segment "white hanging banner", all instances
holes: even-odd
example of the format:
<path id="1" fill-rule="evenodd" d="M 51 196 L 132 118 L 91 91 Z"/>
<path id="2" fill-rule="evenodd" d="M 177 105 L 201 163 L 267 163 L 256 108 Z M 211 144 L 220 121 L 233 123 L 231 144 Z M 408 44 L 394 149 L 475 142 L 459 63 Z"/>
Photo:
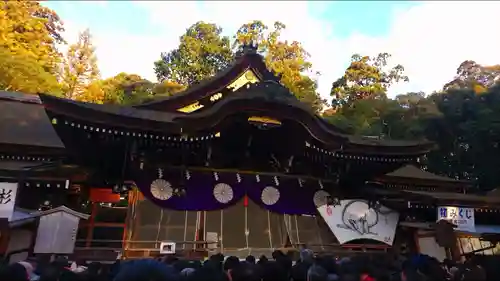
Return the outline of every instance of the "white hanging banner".
<path id="1" fill-rule="evenodd" d="M 0 182 L 0 218 L 8 218 L 9 222 L 12 218 L 12 214 L 13 215 L 16 198 L 17 193 L 18 185 L 19 184 L 15 183 Z"/>
<path id="2" fill-rule="evenodd" d="M 461 231 L 475 232 L 475 225 L 474 208 L 466 208 L 450 206 L 439 206 L 437 212 L 437 221 L 442 220 L 446 220 L 457 226 L 455 229 Z"/>
<path id="3" fill-rule="evenodd" d="M 399 213 L 382 206 L 376 209 L 370 207 L 367 201 L 358 199 L 344 200 L 340 201 L 340 205 L 324 205 L 317 207 L 318 211 L 325 221 L 339 242 L 341 244 L 358 239 L 370 239 L 379 241 L 391 245 L 393 244 L 399 217 Z"/>

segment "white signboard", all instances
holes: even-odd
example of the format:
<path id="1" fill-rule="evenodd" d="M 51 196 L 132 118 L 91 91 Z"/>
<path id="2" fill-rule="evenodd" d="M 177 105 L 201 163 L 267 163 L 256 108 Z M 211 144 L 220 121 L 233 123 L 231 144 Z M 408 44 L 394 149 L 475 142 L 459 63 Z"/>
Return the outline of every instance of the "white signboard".
<path id="1" fill-rule="evenodd" d="M 61 211 L 50 214 L 41 216 L 39 221 L 36 240 L 34 247 L 34 253 L 70 254 L 74 252 L 76 234 L 80 218 L 68 213 Z"/>
<path id="2" fill-rule="evenodd" d="M 467 208 L 448 206 L 440 206 L 437 210 L 437 221 L 442 220 L 447 220 L 451 223 L 457 225 L 456 230 L 464 231 L 475 232 L 475 228 L 474 209 L 472 208 Z"/>
<path id="3" fill-rule="evenodd" d="M 17 183 L 12 183 L 0 182 L 0 218 L 8 218 L 9 222 L 12 218 L 12 214 L 13 215 L 16 198 L 17 193 L 18 185 Z"/>
<path id="4" fill-rule="evenodd" d="M 322 205 L 318 207 L 318 211 L 325 221 L 341 245 L 342 244 L 357 239 L 370 239 L 382 242 L 391 245 L 393 244 L 399 217 L 398 213 L 383 206 L 376 209 L 372 208 L 368 205 L 367 201 L 354 199 L 355 200 L 342 200 L 339 205 Z"/>
<path id="5" fill-rule="evenodd" d="M 161 242 L 160 247 L 160 254 L 175 254 L 176 247 L 176 243 L 174 242 Z"/>

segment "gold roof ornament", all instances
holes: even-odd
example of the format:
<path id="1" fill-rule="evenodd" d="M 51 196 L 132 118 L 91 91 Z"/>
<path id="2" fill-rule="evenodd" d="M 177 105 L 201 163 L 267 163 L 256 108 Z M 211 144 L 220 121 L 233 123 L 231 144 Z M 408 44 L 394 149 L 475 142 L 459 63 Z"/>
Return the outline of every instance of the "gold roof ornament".
<path id="1" fill-rule="evenodd" d="M 253 123 L 257 123 L 273 125 L 279 126 L 282 124 L 281 121 L 278 120 L 273 118 L 262 116 L 252 116 L 248 118 L 248 122 Z"/>

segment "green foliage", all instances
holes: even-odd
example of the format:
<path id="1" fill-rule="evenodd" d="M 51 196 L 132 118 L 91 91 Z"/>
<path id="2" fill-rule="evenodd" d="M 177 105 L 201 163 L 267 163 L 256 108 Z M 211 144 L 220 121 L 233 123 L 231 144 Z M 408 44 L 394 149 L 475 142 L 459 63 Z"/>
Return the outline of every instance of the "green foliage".
<path id="1" fill-rule="evenodd" d="M 474 61 L 466 60 L 460 64 L 460 65 L 457 69 L 456 75 L 453 80 L 447 83 L 443 87 L 444 91 L 452 89 L 473 89 L 475 93 L 482 93 L 486 92 L 488 88 L 492 87 L 499 81 L 500 75 L 500 65 L 484 66 L 479 64 Z"/>
<path id="2" fill-rule="evenodd" d="M 409 81 L 408 77 L 404 75 L 404 67 L 401 65 L 397 65 L 390 69 L 386 70 L 388 62 L 387 62 L 390 57 L 389 53 L 380 53 L 377 57 L 361 56 L 357 54 L 353 55 L 351 59 L 351 63 L 342 76 L 332 84 L 331 95 L 333 98 L 332 103 L 333 107 L 340 107 L 351 104 L 356 100 L 365 99 L 369 99 L 384 98 L 389 87 L 393 84 L 400 81 Z"/>
<path id="3" fill-rule="evenodd" d="M 259 51 L 265 58 L 266 65 L 277 74 L 281 76 L 281 82 L 294 94 L 301 100 L 311 105 L 314 111 L 320 111 L 325 103 L 319 96 L 317 89 L 317 82 L 305 73 L 310 72 L 312 66 L 309 60 L 309 55 L 299 42 L 290 42 L 281 40 L 280 35 L 285 25 L 279 22 L 274 23 L 274 29 L 269 32 L 268 27 L 260 21 L 253 21 L 241 26 L 234 37 L 232 48 L 230 45 L 229 38 L 222 36 L 222 29 L 216 25 L 203 22 L 199 22 L 191 26 L 181 38 L 179 47 L 167 53 L 162 53 L 159 61 L 155 62 L 155 72 L 159 81 L 168 81 L 185 86 L 191 85 L 211 77 L 229 65 L 235 55 L 233 51 L 238 51 L 243 44 L 258 43 Z"/>
<path id="4" fill-rule="evenodd" d="M 222 29 L 216 25 L 199 21 L 188 28 L 185 34 L 180 37 L 180 43 L 179 47 L 167 53 L 161 53 L 161 59 L 155 62 L 154 67 L 156 75 L 159 81 L 172 81 L 181 85 L 190 85 L 199 82 L 212 76 L 229 65 L 233 57 L 233 54 L 230 48 L 230 42 L 228 37 L 221 36 Z"/>
<path id="5" fill-rule="evenodd" d="M 499 187 L 500 183 L 500 146 L 500 86 L 494 73 L 496 66 L 482 66 L 468 62 L 461 65 L 457 71 L 455 82 L 445 86 L 443 91 L 426 97 L 423 93 L 409 93 L 398 96 L 394 99 L 388 99 L 383 95 L 354 100 L 350 103 L 332 110 L 324 117 L 329 121 L 353 134 L 377 136 L 383 138 L 410 139 L 414 140 L 423 137 L 436 143 L 438 148 L 427 155 L 424 163 L 430 171 L 458 179 L 469 180 L 478 185 L 481 189 L 486 190 Z M 477 92 L 477 83 L 482 86 L 481 92 Z"/>
<path id="6" fill-rule="evenodd" d="M 498 145 L 500 141 L 500 89 L 497 85 L 479 95 L 472 89 L 452 89 L 440 94 L 435 94 L 429 97 L 437 106 L 442 116 L 426 123 L 426 137 L 438 144 L 440 149 L 428 154 L 428 164 L 431 169 L 440 171 L 453 177 L 475 181 L 483 190 L 498 187 L 500 180 L 500 160 L 497 156 L 500 151 Z"/>
<path id="7" fill-rule="evenodd" d="M 291 42 L 285 41 L 280 39 L 281 33 L 286 27 L 282 22 L 275 22 L 272 30 L 269 31 L 268 26 L 264 25 L 262 21 L 255 20 L 241 26 L 234 37 L 233 45 L 233 49 L 238 50 L 241 46 L 254 43 L 258 45 L 258 51 L 264 56 L 267 67 L 281 77 L 281 83 L 285 86 L 298 98 L 302 101 L 309 104 L 314 111 L 319 112 L 323 107 L 325 101 L 321 99 L 317 91 L 317 82 L 305 73 L 311 72 L 312 65 L 309 59 L 310 55 L 303 47 L 301 43 L 295 41 Z"/>
<path id="8" fill-rule="evenodd" d="M 186 87 L 177 83 L 169 81 L 165 81 L 158 83 L 153 83 L 147 80 L 143 80 L 133 83 L 125 84 L 124 90 L 125 88 L 124 95 L 123 104 L 138 104 L 150 101 L 159 98 L 171 96 L 182 91 L 186 89 Z"/>

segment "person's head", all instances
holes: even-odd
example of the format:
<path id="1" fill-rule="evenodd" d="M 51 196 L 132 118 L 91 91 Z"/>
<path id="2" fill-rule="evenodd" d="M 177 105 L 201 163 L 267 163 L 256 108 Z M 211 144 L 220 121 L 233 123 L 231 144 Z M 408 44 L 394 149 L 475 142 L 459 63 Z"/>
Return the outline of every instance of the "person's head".
<path id="1" fill-rule="evenodd" d="M 259 258 L 258 262 L 256 263 L 261 265 L 266 263 L 267 261 L 268 263 L 268 259 L 265 255 L 261 255 Z"/>
<path id="2" fill-rule="evenodd" d="M 181 278 L 185 280 L 189 278 L 196 270 L 193 268 L 185 267 L 187 268 L 182 269 L 180 272 L 180 274 Z"/>
<path id="3" fill-rule="evenodd" d="M 276 250 L 272 252 L 272 258 L 276 260 L 280 257 L 284 256 L 284 253 L 283 252 L 279 250 Z"/>
<path id="4" fill-rule="evenodd" d="M 216 261 L 212 261 L 208 260 L 203 266 L 198 269 L 196 269 L 193 273 L 189 275 L 188 280 L 191 281 L 227 281 L 229 280 L 229 276 L 216 266 L 213 264 L 218 264 L 220 263 Z"/>
<path id="5" fill-rule="evenodd" d="M 310 263 L 312 263 L 314 258 L 314 252 L 309 249 L 304 249 L 300 251 L 300 258 L 301 262 Z"/>
<path id="6" fill-rule="evenodd" d="M 307 281 L 327 281 L 328 272 L 322 267 L 318 265 L 313 265 L 308 269 L 307 274 Z"/>
<path id="7" fill-rule="evenodd" d="M 43 269 L 40 276 L 40 281 L 58 281 L 61 273 L 61 269 L 56 266 L 51 264 Z"/>
<path id="8" fill-rule="evenodd" d="M 58 281 L 79 281 L 79 278 L 80 276 L 73 272 L 69 270 L 62 270 Z"/>
<path id="9" fill-rule="evenodd" d="M 240 259 L 235 256 L 231 256 L 227 258 L 224 263 L 223 269 L 228 272 L 235 269 L 236 268 L 240 265 Z"/>
<path id="10" fill-rule="evenodd" d="M 218 268 L 222 270 L 223 267 L 222 266 L 224 262 L 224 255 L 220 253 L 217 253 L 217 254 L 210 256 L 208 261 L 210 261 L 210 265 L 212 266 L 217 265 L 217 269 Z"/>
<path id="11" fill-rule="evenodd" d="M 241 264 L 241 265 L 235 268 L 231 271 L 231 280 L 234 281 L 261 281 L 261 276 L 255 265 L 247 264 Z"/>
<path id="12" fill-rule="evenodd" d="M 19 263 L 15 263 L 10 265 L 5 268 L 2 274 L 2 279 L 0 280 L 11 281 L 29 281 L 29 276 L 27 271 L 25 267 Z"/>
<path id="13" fill-rule="evenodd" d="M 215 254 L 209 257 L 211 258 L 208 259 L 213 260 L 219 262 L 221 262 L 221 264 L 224 260 L 224 255 L 222 253 L 219 253 Z"/>
<path id="14" fill-rule="evenodd" d="M 141 281 L 145 280 L 150 281 L 177 281 L 179 276 L 178 275 L 174 268 L 158 261 L 150 259 L 144 259 L 140 260 L 134 260 L 123 263 L 120 267 L 119 273 L 115 276 L 114 281 Z"/>
<path id="15" fill-rule="evenodd" d="M 252 255 L 250 255 L 246 257 L 245 261 L 251 264 L 255 264 L 256 262 L 256 258 Z"/>
<path id="16" fill-rule="evenodd" d="M 30 279 L 33 276 L 34 268 L 32 264 L 28 262 L 22 261 L 21 262 L 17 262 L 24 267 Z"/>
<path id="17" fill-rule="evenodd" d="M 163 258 L 163 262 L 167 264 L 171 265 L 175 263 L 179 260 L 175 255 L 167 255 Z"/>
<path id="18" fill-rule="evenodd" d="M 262 281 L 287 281 L 288 279 L 288 274 L 286 269 L 277 262 L 275 261 L 270 261 L 261 266 L 262 270 L 261 269 Z"/>
<path id="19" fill-rule="evenodd" d="M 484 270 L 478 266 L 474 266 L 470 268 L 467 268 L 465 272 L 464 271 L 462 280 L 465 281 L 484 281 L 488 278 L 486 278 L 486 274 Z"/>
<path id="20" fill-rule="evenodd" d="M 102 267 L 102 264 L 99 262 L 92 262 L 88 265 L 88 269 L 87 270 L 89 274 L 94 275 L 98 275 Z"/>
<path id="21" fill-rule="evenodd" d="M 324 268 L 328 273 L 329 274 L 336 274 L 337 272 L 336 261 L 333 257 L 329 256 L 326 256 L 322 258 L 317 260 L 317 264 Z"/>
<path id="22" fill-rule="evenodd" d="M 278 264 L 287 271 L 288 271 L 292 268 L 293 264 L 293 261 L 291 257 L 287 255 L 283 255 L 283 256 L 277 258 L 276 260 L 277 264 Z"/>

